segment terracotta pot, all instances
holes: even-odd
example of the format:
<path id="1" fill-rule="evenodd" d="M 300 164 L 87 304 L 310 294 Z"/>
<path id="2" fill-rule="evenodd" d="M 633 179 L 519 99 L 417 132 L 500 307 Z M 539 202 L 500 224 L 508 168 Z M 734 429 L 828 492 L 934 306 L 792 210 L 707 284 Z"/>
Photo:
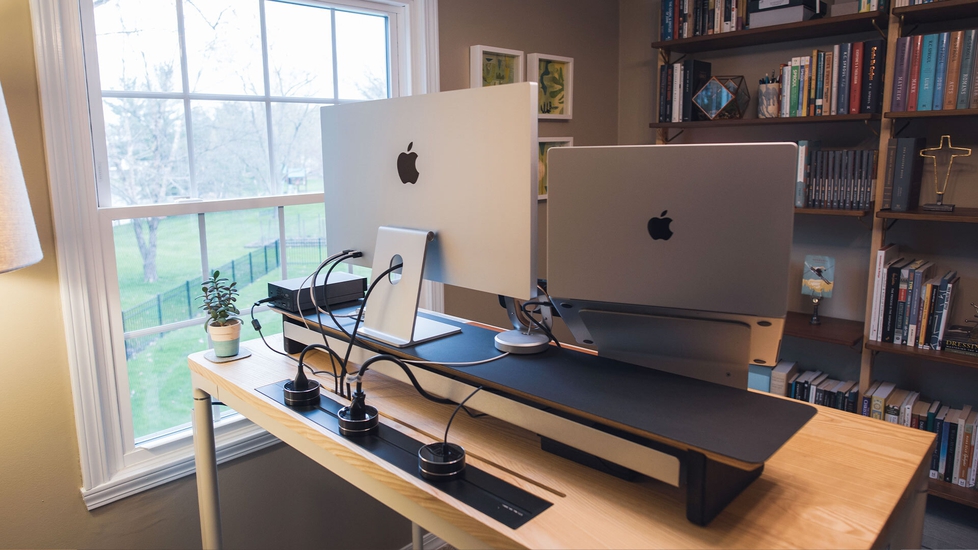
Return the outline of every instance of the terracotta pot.
<path id="1" fill-rule="evenodd" d="M 231 357 L 237 355 L 239 350 L 240 335 L 242 326 L 240 319 L 232 319 L 227 326 L 217 326 L 213 324 L 208 325 L 208 331 L 214 346 L 215 355 L 218 357 Z"/>

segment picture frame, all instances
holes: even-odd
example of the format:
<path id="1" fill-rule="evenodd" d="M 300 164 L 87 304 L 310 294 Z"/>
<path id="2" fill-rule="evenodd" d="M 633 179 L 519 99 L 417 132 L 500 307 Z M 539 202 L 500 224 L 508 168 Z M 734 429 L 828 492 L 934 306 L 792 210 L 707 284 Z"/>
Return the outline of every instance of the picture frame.
<path id="1" fill-rule="evenodd" d="M 470 87 L 473 88 L 523 82 L 525 73 L 524 64 L 524 51 L 481 45 L 475 45 L 470 47 Z"/>
<path id="2" fill-rule="evenodd" d="M 527 78 L 538 83 L 539 92 L 538 118 L 543 119 L 566 120 L 572 119 L 573 111 L 573 58 L 561 56 L 536 53 L 532 53 L 527 56 Z"/>
<path id="3" fill-rule="evenodd" d="M 542 201 L 547 199 L 547 152 L 550 148 L 557 147 L 569 147 L 573 146 L 573 137 L 538 137 L 538 179 L 537 185 L 538 195 L 538 200 Z"/>

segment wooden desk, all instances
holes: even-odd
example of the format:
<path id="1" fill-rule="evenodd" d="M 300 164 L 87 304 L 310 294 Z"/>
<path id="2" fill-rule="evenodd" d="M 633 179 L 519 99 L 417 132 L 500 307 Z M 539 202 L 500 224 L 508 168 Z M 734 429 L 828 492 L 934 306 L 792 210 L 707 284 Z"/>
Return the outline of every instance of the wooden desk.
<path id="1" fill-rule="evenodd" d="M 249 359 L 221 364 L 210 363 L 199 353 L 188 357 L 194 386 L 198 490 L 205 547 L 220 546 L 220 527 L 210 403 L 212 396 L 420 526 L 458 547 L 543 548 L 770 548 L 795 547 L 826 548 L 920 547 L 927 490 L 927 474 L 934 438 L 932 434 L 820 407 L 819 413 L 768 461 L 763 474 L 705 528 L 687 522 L 680 489 L 651 480 L 627 482 L 540 451 L 538 438 L 532 433 L 489 417 L 456 416 L 449 439 L 464 446 L 473 465 L 550 502 L 554 505 L 516 531 L 457 501 L 255 391 L 259 387 L 294 376 L 295 364 L 269 351 L 259 340 L 242 344 L 254 353 Z M 425 443 L 438 440 L 453 407 L 426 402 L 409 386 L 369 371 L 363 384 L 370 404 L 381 410 L 381 422 Z M 325 356 L 320 354 L 311 361 L 323 369 Z M 281 350 L 281 340 L 274 336 L 269 343 Z M 326 391 L 324 397 L 347 402 Z M 332 388 L 330 379 L 320 378 L 325 387 Z"/>

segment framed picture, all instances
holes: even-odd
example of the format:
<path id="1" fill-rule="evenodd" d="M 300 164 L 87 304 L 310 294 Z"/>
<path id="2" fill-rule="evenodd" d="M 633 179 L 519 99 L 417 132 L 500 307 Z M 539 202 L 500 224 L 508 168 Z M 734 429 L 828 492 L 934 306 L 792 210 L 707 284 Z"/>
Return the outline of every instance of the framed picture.
<path id="1" fill-rule="evenodd" d="M 523 59 L 524 53 L 520 51 L 481 45 L 470 46 L 470 87 L 474 88 L 522 82 L 524 81 L 524 72 Z"/>
<path id="2" fill-rule="evenodd" d="M 547 173 L 547 151 L 553 147 L 564 147 L 573 146 L 573 137 L 540 137 L 538 141 L 538 200 L 546 200 L 548 192 Z"/>
<path id="3" fill-rule="evenodd" d="M 528 55 L 528 79 L 532 76 L 539 85 L 539 102 L 538 115 L 540 119 L 572 119 L 573 83 L 573 58 L 535 53 Z"/>

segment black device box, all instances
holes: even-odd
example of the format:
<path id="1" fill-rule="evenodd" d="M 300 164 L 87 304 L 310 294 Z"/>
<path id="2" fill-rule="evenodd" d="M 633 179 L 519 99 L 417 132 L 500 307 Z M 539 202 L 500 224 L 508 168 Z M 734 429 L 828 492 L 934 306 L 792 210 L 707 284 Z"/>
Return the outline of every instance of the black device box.
<path id="1" fill-rule="evenodd" d="M 316 301 L 321 307 L 327 304 L 331 306 L 362 299 L 368 285 L 365 277 L 342 272 L 334 272 L 329 275 L 328 285 L 323 283 L 327 280 L 324 272 L 317 279 L 315 290 Z M 315 313 L 315 309 L 309 293 L 309 285 L 312 281 L 306 281 L 306 277 L 291 279 L 268 283 L 268 296 L 273 299 L 269 304 L 274 307 L 298 314 L 308 314 Z"/>

